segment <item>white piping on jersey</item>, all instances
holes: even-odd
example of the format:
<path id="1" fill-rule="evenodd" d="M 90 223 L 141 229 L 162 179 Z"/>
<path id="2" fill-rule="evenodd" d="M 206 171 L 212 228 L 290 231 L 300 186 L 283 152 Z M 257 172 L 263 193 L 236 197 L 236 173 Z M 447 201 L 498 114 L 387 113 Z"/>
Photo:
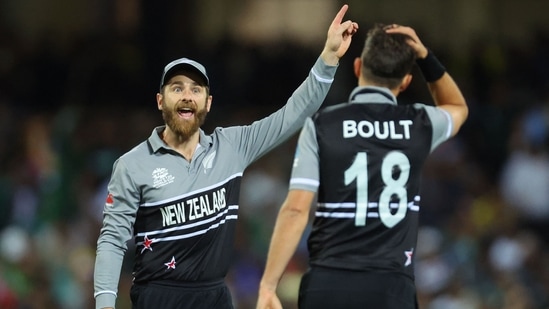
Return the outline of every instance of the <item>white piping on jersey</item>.
<path id="1" fill-rule="evenodd" d="M 318 203 L 317 206 L 319 210 L 315 211 L 315 216 L 319 217 L 342 218 L 354 218 L 356 214 L 355 212 L 337 212 L 338 209 L 347 209 L 356 208 L 356 203 L 352 202 L 346 202 L 344 203 Z M 413 202 L 419 202 L 420 196 L 415 196 L 413 201 L 408 203 L 407 206 L 410 211 L 418 212 L 421 207 Z M 367 215 L 369 217 L 376 218 L 380 217 L 378 212 L 368 212 Z M 368 208 L 378 208 L 379 203 L 375 202 L 368 202 Z M 395 209 L 399 207 L 399 203 L 390 203 L 388 207 Z M 329 210 L 331 211 L 320 211 L 323 209 Z"/>
<path id="2" fill-rule="evenodd" d="M 322 77 L 317 73 L 315 72 L 314 67 L 311 71 L 314 76 L 315 77 L 317 81 L 325 83 L 332 83 L 334 80 L 334 78 L 326 78 Z"/>
<path id="3" fill-rule="evenodd" d="M 448 126 L 447 130 L 446 138 L 450 138 L 453 130 L 453 121 L 451 115 L 446 110 L 442 109 L 440 110 L 444 112 L 443 113 L 448 119 Z"/>
<path id="4" fill-rule="evenodd" d="M 302 184 L 317 187 L 319 186 L 319 181 L 317 180 L 306 178 L 293 178 L 291 179 L 290 180 L 290 184 Z"/>
<path id="5" fill-rule="evenodd" d="M 338 213 L 322 212 L 318 212 L 318 211 L 314 214 L 318 217 L 322 217 L 339 218 L 353 218 L 355 217 L 355 213 Z M 367 215 L 370 217 L 370 214 Z"/>
<path id="6" fill-rule="evenodd" d="M 318 203 L 318 207 L 331 208 L 354 208 L 356 207 L 356 203 L 352 202 L 346 202 L 342 203 Z M 375 207 L 370 205 L 371 204 L 375 204 L 377 207 L 377 203 L 369 203 L 369 207 Z"/>
<path id="7" fill-rule="evenodd" d="M 112 294 L 116 297 L 117 297 L 117 293 L 115 291 L 105 290 L 106 291 L 101 291 L 94 293 L 94 298 L 101 294 Z"/>
<path id="8" fill-rule="evenodd" d="M 233 179 L 238 177 L 242 177 L 243 173 L 239 172 L 230 176 L 224 180 L 212 185 L 193 191 L 180 195 L 170 198 L 154 202 L 150 202 L 141 204 L 140 207 L 150 207 L 168 203 L 182 199 L 189 196 L 194 195 L 198 193 L 210 190 L 210 189 L 218 187 L 228 182 Z"/>
<path id="9" fill-rule="evenodd" d="M 160 230 L 137 233 L 135 237 L 141 237 L 167 233 L 179 230 L 183 230 L 210 223 L 217 220 L 221 217 L 225 216 L 225 218 L 220 220 L 219 222 L 211 225 L 206 228 L 192 233 L 170 237 L 158 238 L 153 239 L 153 241 L 166 241 L 178 239 L 187 238 L 206 233 L 208 230 L 219 227 L 219 225 L 224 223 L 228 220 L 236 220 L 238 217 L 238 215 L 227 215 L 229 210 L 238 210 L 240 206 L 236 205 L 230 205 L 224 211 L 219 213 L 215 216 L 207 219 L 192 223 L 184 225 Z M 142 245 L 144 242 L 137 242 L 136 245 Z"/>

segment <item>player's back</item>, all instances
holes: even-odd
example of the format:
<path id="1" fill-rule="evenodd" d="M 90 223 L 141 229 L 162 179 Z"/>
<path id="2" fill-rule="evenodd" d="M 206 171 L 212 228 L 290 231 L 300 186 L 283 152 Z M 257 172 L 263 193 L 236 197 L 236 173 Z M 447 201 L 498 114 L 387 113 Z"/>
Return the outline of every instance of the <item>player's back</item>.
<path id="1" fill-rule="evenodd" d="M 430 153 L 432 141 L 432 126 L 425 109 L 386 103 L 362 103 L 352 102 L 326 108 L 314 118 L 320 164 L 320 185 L 318 191 L 318 201 L 313 228 L 308 242 L 312 265 L 359 270 L 398 271 L 413 277 L 412 255 L 415 248 L 418 223 L 420 174 L 425 160 Z"/>

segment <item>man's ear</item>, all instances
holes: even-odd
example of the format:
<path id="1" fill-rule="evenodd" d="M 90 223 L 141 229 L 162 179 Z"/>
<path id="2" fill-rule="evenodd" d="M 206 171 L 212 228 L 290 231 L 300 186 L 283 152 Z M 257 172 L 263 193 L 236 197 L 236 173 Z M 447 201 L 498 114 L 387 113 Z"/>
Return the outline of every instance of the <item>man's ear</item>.
<path id="1" fill-rule="evenodd" d="M 360 57 L 356 57 L 354 61 L 353 66 L 354 73 L 358 80 L 359 78 L 360 80 L 362 66 L 362 62 Z"/>
<path id="2" fill-rule="evenodd" d="M 162 110 L 163 100 L 163 95 L 161 93 L 157 93 L 156 96 L 157 106 L 158 110 Z"/>
<path id="3" fill-rule="evenodd" d="M 410 84 L 412 80 L 413 76 L 411 74 L 407 74 L 403 79 L 400 86 L 399 87 L 399 92 L 402 92 L 406 90 Z"/>
<path id="4" fill-rule="evenodd" d="M 206 102 L 206 108 L 208 112 L 210 111 L 212 102 L 213 100 L 213 96 L 211 95 L 209 95 Z"/>

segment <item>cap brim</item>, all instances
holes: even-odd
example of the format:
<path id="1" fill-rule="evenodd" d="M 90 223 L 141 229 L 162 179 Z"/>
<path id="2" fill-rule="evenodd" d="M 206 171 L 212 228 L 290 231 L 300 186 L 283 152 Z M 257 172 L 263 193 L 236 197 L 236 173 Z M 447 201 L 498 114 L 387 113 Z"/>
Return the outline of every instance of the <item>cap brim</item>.
<path id="1" fill-rule="evenodd" d="M 197 80 L 200 84 L 209 87 L 209 79 L 206 74 L 202 65 L 191 60 L 185 59 L 186 60 L 178 63 L 174 63 L 179 60 L 177 60 L 167 65 L 168 69 L 169 70 L 165 71 L 162 77 L 160 87 L 161 88 L 166 85 L 171 78 L 176 75 L 181 74 L 185 74 L 185 72 L 190 72 L 194 73 L 199 80 Z"/>

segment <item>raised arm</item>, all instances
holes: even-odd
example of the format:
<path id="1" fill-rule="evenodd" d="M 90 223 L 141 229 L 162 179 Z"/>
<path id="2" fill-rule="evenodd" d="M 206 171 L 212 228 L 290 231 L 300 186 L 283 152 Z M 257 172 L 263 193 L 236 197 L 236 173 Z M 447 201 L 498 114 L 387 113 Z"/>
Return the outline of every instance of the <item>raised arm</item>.
<path id="1" fill-rule="evenodd" d="M 348 9 L 348 5 L 344 4 L 333 20 L 328 30 L 326 43 L 322 52 L 321 55 L 322 60 L 328 65 L 337 65 L 340 58 L 347 52 L 352 40 L 352 36 L 358 31 L 358 24 L 349 20 L 342 22 L 343 19 Z"/>
<path id="2" fill-rule="evenodd" d="M 292 94 L 285 105 L 270 115 L 247 126 L 228 128 L 223 129 L 224 135 L 229 139 L 237 141 L 233 144 L 241 148 L 237 150 L 242 154 L 243 164 L 247 165 L 286 140 L 301 128 L 306 118 L 312 116 L 320 107 L 324 101 L 333 81 L 338 66 L 339 60 L 347 51 L 352 39 L 358 28 L 358 24 L 351 21 L 341 22 L 348 8 L 347 4 L 343 5 L 331 23 L 328 28 L 326 41 L 321 53 L 305 80 Z"/>
<path id="3" fill-rule="evenodd" d="M 386 28 L 387 33 L 400 33 L 410 36 L 409 45 L 416 51 L 417 62 L 428 84 L 429 90 L 436 106 L 445 110 L 451 115 L 453 125 L 452 136 L 456 135 L 468 116 L 468 108 L 465 100 L 459 88 L 453 79 L 443 66 L 434 55 L 420 40 L 414 29 L 406 26 L 395 25 Z"/>

